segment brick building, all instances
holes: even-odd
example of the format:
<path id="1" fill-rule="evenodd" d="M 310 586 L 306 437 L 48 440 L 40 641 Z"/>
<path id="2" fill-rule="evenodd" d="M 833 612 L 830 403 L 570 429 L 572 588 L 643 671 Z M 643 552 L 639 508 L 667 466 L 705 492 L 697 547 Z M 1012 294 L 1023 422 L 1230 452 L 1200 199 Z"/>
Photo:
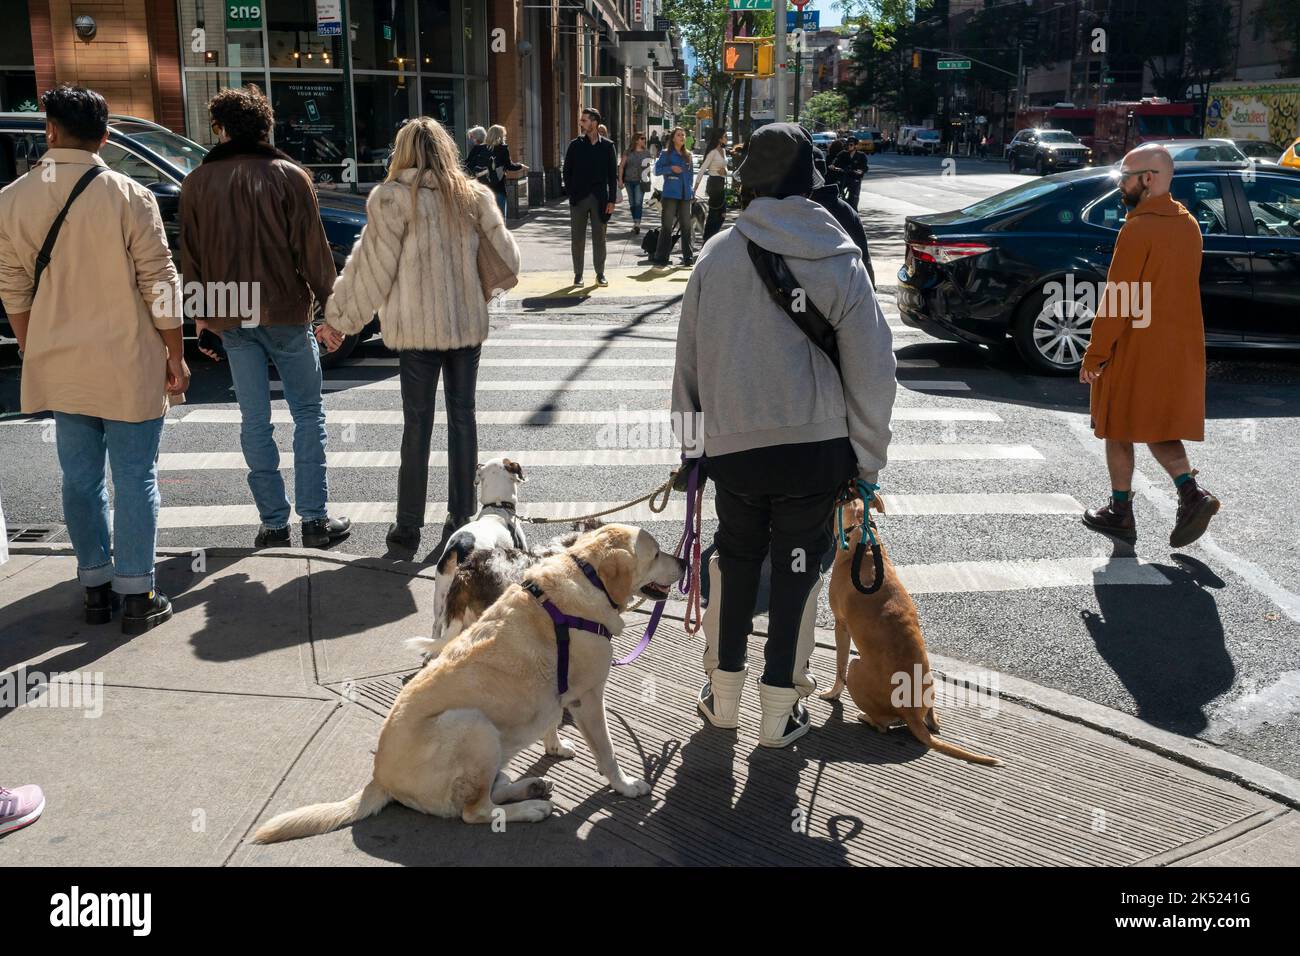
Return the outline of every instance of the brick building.
<path id="1" fill-rule="evenodd" d="M 349 179 L 348 158 L 356 160 L 356 178 L 363 184 L 379 180 L 396 125 L 415 114 L 435 116 L 463 143 L 469 127 L 502 124 L 514 157 L 532 167 L 529 179 L 512 188 L 521 208 L 559 194 L 563 150 L 577 131 L 577 115 L 584 103 L 598 106 L 620 148 L 631 132 L 662 124 L 662 115 L 674 109 L 679 52 L 665 22 L 656 20 L 651 0 L 56 0 L 4 0 L 0 5 L 0 111 L 33 110 L 38 92 L 62 82 L 80 83 L 103 92 L 113 111 L 152 120 L 208 146 L 212 141 L 204 104 L 221 87 L 254 83 L 267 92 L 277 113 L 275 144 L 305 164 L 323 184 Z M 348 24 L 346 35 L 340 19 L 345 6 Z"/>

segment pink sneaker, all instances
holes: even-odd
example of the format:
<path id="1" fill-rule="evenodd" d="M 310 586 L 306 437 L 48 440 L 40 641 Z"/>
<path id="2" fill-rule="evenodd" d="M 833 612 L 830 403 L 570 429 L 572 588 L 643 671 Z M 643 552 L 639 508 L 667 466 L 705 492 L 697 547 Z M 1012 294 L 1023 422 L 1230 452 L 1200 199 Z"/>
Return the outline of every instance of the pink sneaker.
<path id="1" fill-rule="evenodd" d="M 43 793 L 38 785 L 25 785 L 12 790 L 0 787 L 0 835 L 19 829 L 35 822 L 43 812 L 45 801 Z"/>

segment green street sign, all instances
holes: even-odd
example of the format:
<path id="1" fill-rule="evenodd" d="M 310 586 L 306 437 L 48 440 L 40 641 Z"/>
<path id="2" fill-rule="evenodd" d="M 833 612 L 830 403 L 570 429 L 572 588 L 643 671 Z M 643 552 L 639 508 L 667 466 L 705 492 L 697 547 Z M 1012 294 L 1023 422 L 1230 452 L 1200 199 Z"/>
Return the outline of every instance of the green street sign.
<path id="1" fill-rule="evenodd" d="M 938 70 L 967 70 L 971 69 L 971 61 L 962 59 L 939 59 L 938 64 Z"/>
<path id="2" fill-rule="evenodd" d="M 244 30 L 251 29 L 260 30 L 262 26 L 262 2 L 237 2 L 237 0 L 226 0 L 226 30 Z"/>
<path id="3" fill-rule="evenodd" d="M 764 10 L 774 10 L 773 0 L 728 0 L 728 9 L 735 11 Z"/>

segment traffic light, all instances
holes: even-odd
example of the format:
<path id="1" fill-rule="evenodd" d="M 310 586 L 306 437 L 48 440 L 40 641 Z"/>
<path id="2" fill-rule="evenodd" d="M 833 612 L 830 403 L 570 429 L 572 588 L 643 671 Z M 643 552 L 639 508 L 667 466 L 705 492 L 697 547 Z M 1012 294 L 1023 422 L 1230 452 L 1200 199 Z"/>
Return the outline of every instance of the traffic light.
<path id="1" fill-rule="evenodd" d="M 912 68 L 916 70 L 921 68 L 921 51 L 913 51 L 912 58 Z"/>
<path id="2" fill-rule="evenodd" d="M 751 40 L 730 40 L 724 42 L 723 57 L 723 70 L 728 73 L 751 74 L 755 72 L 756 62 L 755 43 Z"/>
<path id="3" fill-rule="evenodd" d="M 756 45 L 756 72 L 759 77 L 775 75 L 774 45 L 770 43 L 764 43 Z"/>

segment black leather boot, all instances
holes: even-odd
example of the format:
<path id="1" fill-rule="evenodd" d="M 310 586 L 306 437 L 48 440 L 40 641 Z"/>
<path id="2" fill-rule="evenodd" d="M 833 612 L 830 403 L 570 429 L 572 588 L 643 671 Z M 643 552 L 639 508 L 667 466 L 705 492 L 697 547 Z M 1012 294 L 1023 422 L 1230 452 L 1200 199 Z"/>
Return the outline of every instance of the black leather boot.
<path id="1" fill-rule="evenodd" d="M 1117 501 L 1112 497 L 1107 505 L 1100 508 L 1085 510 L 1082 522 L 1091 529 L 1112 535 L 1126 541 L 1136 541 L 1136 529 L 1132 506 L 1132 498 L 1122 502 Z"/>
<path id="2" fill-rule="evenodd" d="M 350 533 L 350 520 L 345 517 L 336 518 L 332 517 L 302 522 L 302 546 L 306 548 L 323 548 L 347 537 Z"/>
<path id="3" fill-rule="evenodd" d="M 126 595 L 122 604 L 122 633 L 130 635 L 140 635 L 165 622 L 171 618 L 173 612 L 169 598 L 156 590 L 143 594 Z"/>
<path id="4" fill-rule="evenodd" d="M 263 526 L 259 530 L 255 538 L 255 548 L 286 547 L 291 546 L 290 532 L 288 527 L 280 529 L 269 529 Z"/>
<path id="5" fill-rule="evenodd" d="M 1206 530 L 1211 519 L 1220 509 L 1220 501 L 1212 494 L 1198 485 L 1193 477 L 1178 487 L 1179 501 L 1175 525 L 1170 537 L 1170 547 L 1185 547 L 1200 538 Z"/>
<path id="6" fill-rule="evenodd" d="M 88 625 L 99 625 L 109 623 L 121 604 L 121 599 L 112 591 L 111 582 L 85 589 L 85 620 Z"/>

